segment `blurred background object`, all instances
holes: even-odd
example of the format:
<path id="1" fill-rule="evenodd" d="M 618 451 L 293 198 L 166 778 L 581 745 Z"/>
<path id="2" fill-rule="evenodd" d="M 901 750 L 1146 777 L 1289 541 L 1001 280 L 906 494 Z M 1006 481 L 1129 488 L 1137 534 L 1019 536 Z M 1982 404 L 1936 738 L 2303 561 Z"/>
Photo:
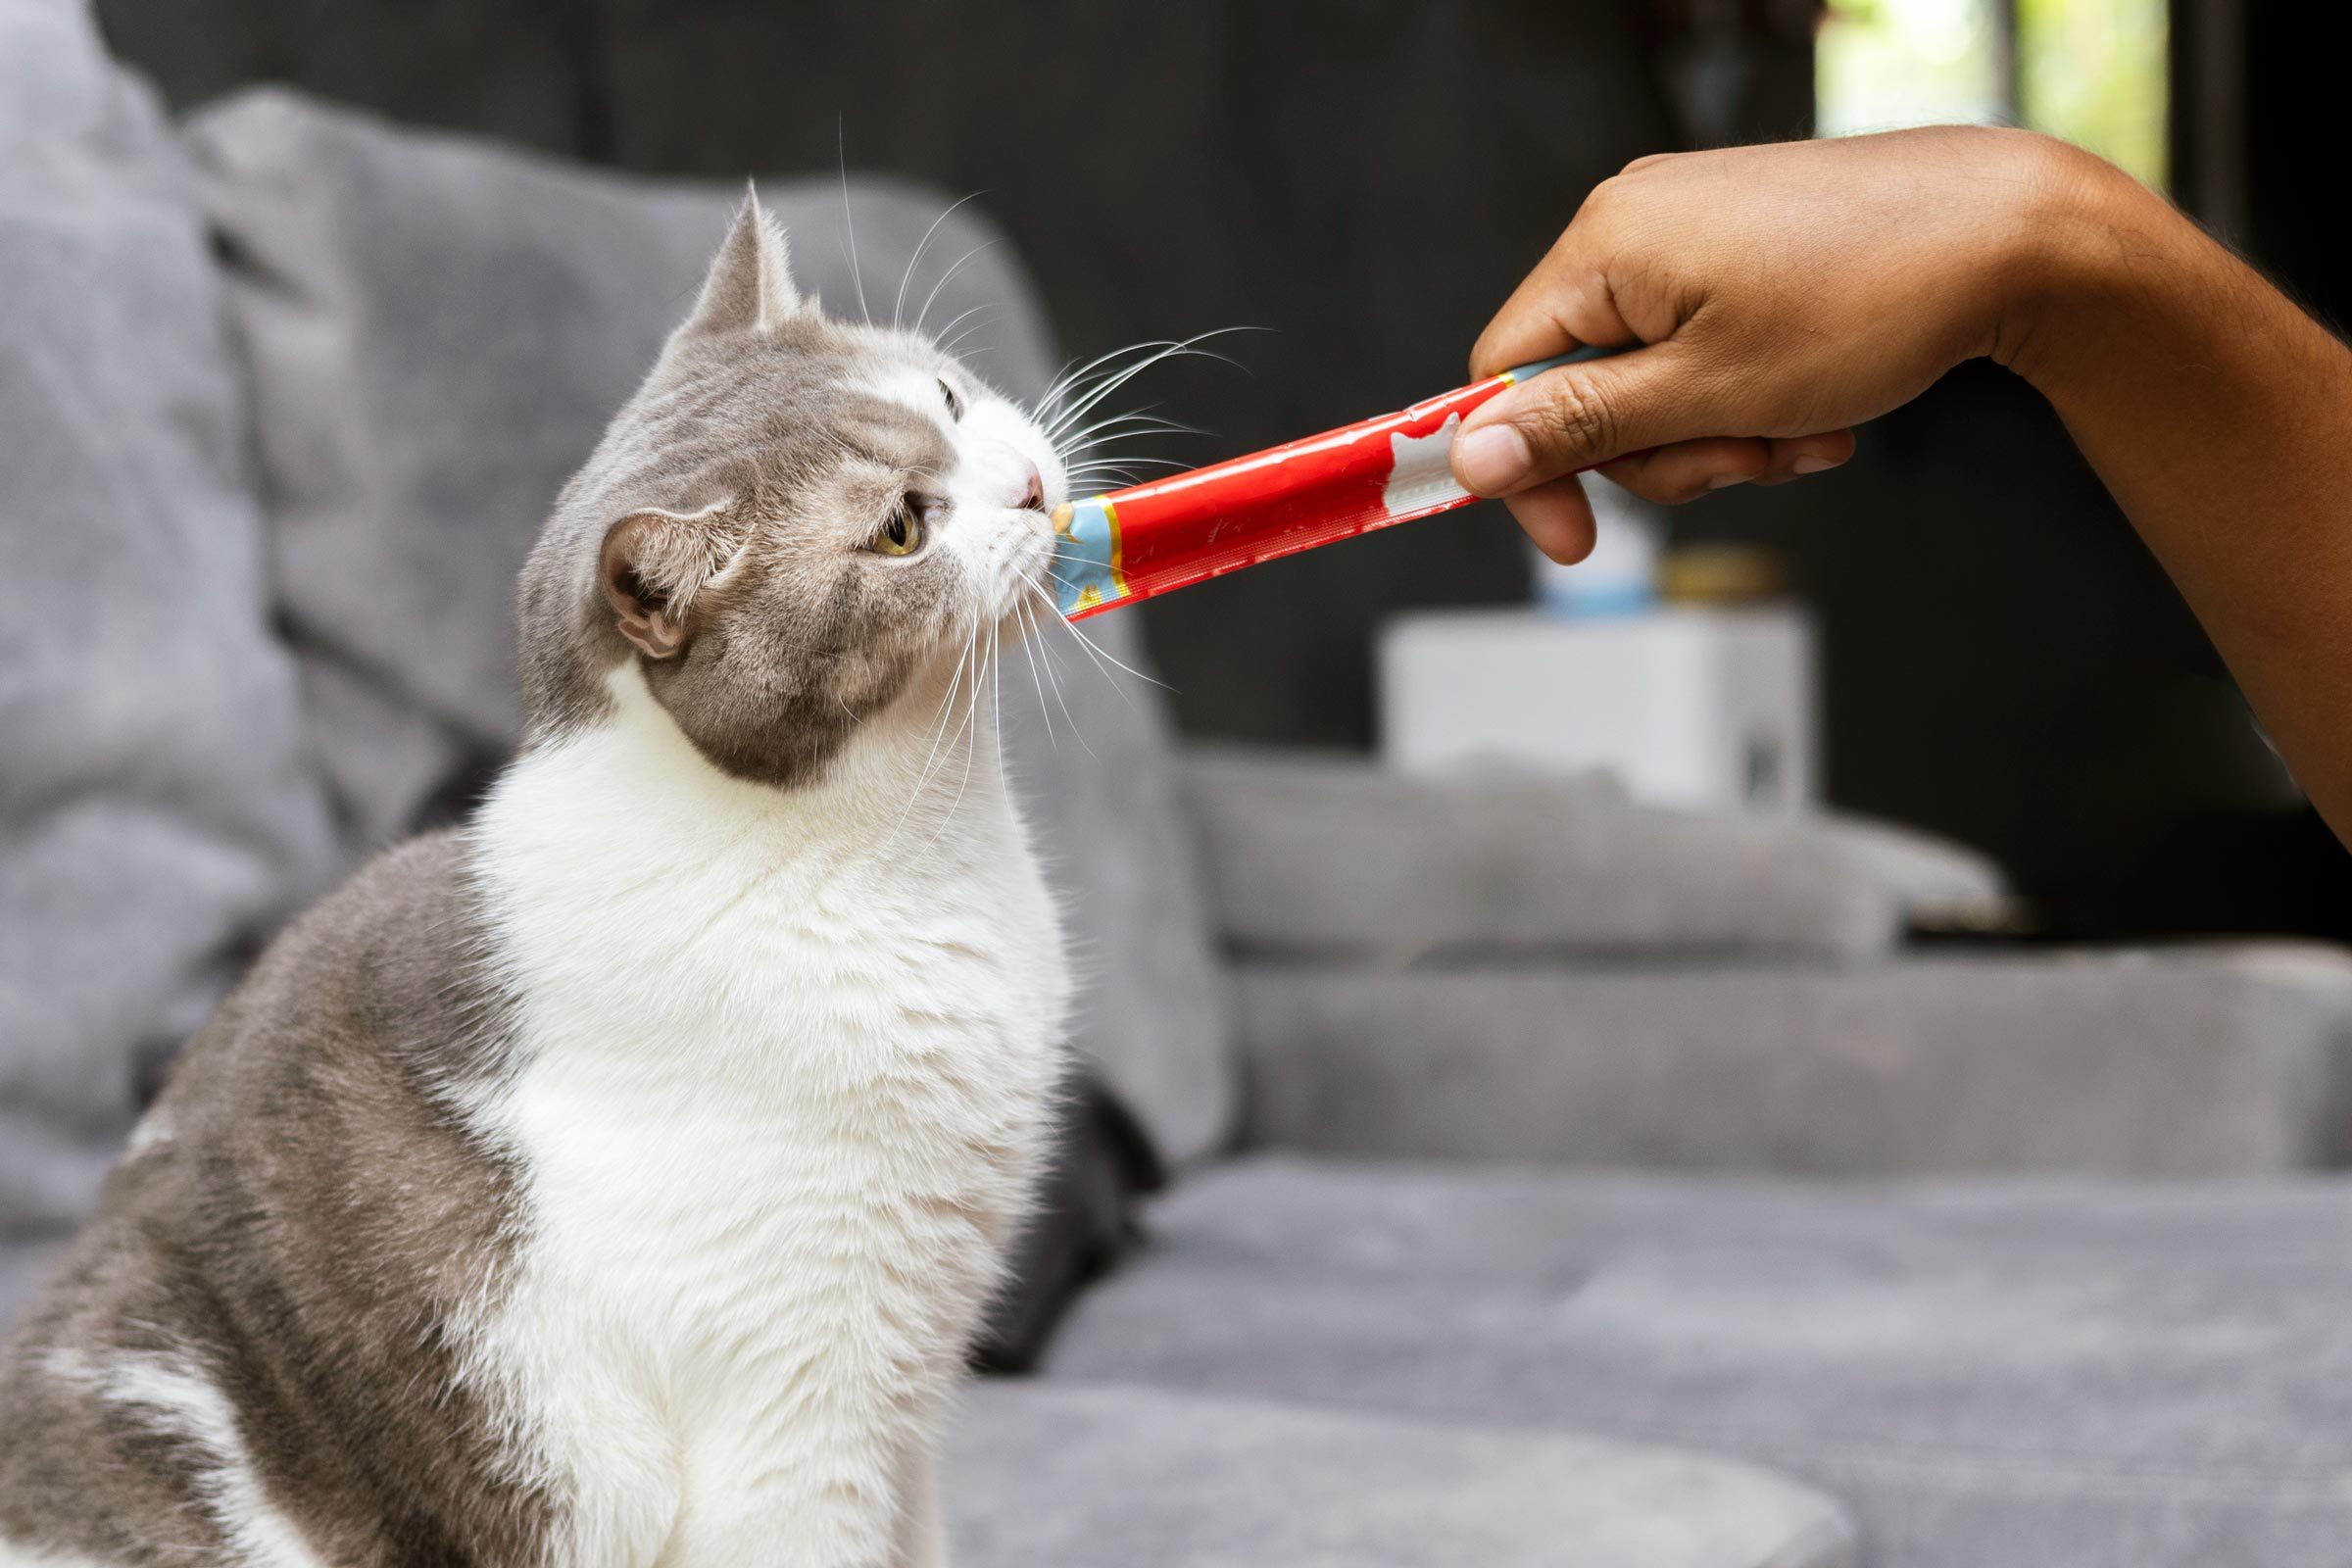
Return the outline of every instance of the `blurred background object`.
<path id="1" fill-rule="evenodd" d="M 2114 161 L 2149 184 L 2167 185 L 2169 0 L 1830 0 L 1818 41 L 1817 133 L 1838 135 L 1933 123 L 2019 123 L 2068 139 Z"/>
<path id="2" fill-rule="evenodd" d="M 630 171 L 738 177 L 753 168 L 888 170 L 982 196 L 1034 272 L 1071 355 L 1243 323 L 1266 328 L 1216 345 L 1239 364 L 1172 362 L 1134 386 L 1135 402 L 1214 433 L 1152 450 L 1191 463 L 1292 437 L 1453 385 L 1478 327 L 1598 180 L 1640 154 L 1948 118 L 2019 120 L 2084 142 L 2159 183 L 2326 314 L 2352 295 L 2344 205 L 2328 199 L 2344 138 L 2328 76 L 2352 44 L 2352 9 L 2212 0 L 1215 0 L 1152 9 L 1041 0 L 976 10 L 938 3 L 749 5 L 742 0 L 357 0 L 328 10 L 291 0 L 100 0 L 114 46 L 182 106 L 251 80 L 279 80 L 412 121 L 482 131 Z M 1998 368 L 1977 364 L 1864 433 L 1860 456 L 1839 473 L 1772 491 L 1733 491 L 1674 514 L 1661 546 L 1769 548 L 1819 630 L 1821 796 L 1831 805 L 1931 827 L 1993 854 L 2053 934 L 2091 938 L 2206 930 L 2352 934 L 2347 860 L 2281 774 L 2201 634 L 2039 400 Z M 1378 627 L 1399 611 L 1527 602 L 1528 559 L 1500 509 L 1484 508 L 1202 586 L 1138 612 L 1189 735 L 1366 749 L 1374 744 Z"/>
<path id="3" fill-rule="evenodd" d="M 1638 803 L 1683 809 L 1791 814 L 1816 806 L 1813 643 L 1810 619 L 1797 606 L 1683 604 L 1623 612 L 1566 613 L 1551 609 L 1429 612 L 1399 615 L 1383 631 L 1380 662 L 1382 760 L 1402 773 L 1441 778 L 1533 770 L 1610 774 Z"/>

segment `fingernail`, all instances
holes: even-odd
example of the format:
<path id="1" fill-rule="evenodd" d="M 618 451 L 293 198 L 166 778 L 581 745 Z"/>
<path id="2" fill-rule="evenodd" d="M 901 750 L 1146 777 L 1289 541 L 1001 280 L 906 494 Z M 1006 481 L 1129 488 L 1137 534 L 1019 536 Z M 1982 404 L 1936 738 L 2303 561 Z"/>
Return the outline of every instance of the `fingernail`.
<path id="1" fill-rule="evenodd" d="M 1790 464 L 1791 472 L 1798 474 L 1813 474 L 1838 466 L 1837 463 L 1832 460 L 1817 456 L 1802 456 L 1793 460 Z"/>
<path id="2" fill-rule="evenodd" d="M 1725 473 L 1710 478 L 1707 482 L 1707 488 L 1711 491 L 1726 488 L 1743 482 L 1744 476 L 1737 473 Z"/>
<path id="3" fill-rule="evenodd" d="M 1455 471 L 1469 489 L 1478 494 L 1490 496 L 1505 492 L 1522 483 L 1534 464 L 1528 442 L 1516 427 L 1506 423 L 1485 425 L 1462 436 L 1454 448 Z"/>

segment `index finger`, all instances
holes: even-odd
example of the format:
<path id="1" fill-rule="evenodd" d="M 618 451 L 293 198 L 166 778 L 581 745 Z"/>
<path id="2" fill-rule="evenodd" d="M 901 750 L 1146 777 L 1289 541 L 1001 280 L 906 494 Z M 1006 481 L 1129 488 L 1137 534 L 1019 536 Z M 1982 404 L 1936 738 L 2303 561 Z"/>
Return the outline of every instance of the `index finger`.
<path id="1" fill-rule="evenodd" d="M 1605 272 L 1589 241 L 1597 224 L 1589 204 L 1513 292 L 1477 339 L 1471 355 L 1470 373 L 1479 380 L 1510 368 L 1553 357 L 1584 345 L 1618 346 L 1637 341 L 1638 336 L 1617 309 Z"/>

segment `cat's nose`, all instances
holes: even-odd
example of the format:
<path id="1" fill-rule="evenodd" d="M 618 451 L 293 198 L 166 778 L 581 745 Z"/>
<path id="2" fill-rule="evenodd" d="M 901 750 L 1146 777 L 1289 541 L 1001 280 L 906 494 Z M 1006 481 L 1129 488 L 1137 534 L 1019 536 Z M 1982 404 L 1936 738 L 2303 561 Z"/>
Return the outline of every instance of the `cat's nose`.
<path id="1" fill-rule="evenodd" d="M 1026 474 L 1020 490 L 1020 498 L 1015 504 L 1018 510 L 1045 511 L 1042 477 L 1034 463 L 1023 460 L 1021 471 Z"/>

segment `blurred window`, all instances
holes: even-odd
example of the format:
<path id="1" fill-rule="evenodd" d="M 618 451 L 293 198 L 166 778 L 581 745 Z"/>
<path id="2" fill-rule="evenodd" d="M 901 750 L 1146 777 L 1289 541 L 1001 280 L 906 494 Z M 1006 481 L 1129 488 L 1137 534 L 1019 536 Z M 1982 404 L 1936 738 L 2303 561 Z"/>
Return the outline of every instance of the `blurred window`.
<path id="1" fill-rule="evenodd" d="M 2146 182 L 2161 187 L 2166 183 L 2167 95 L 2167 0 L 2016 0 L 2016 56 L 2021 122 L 2065 138 L 2107 157 Z"/>
<path id="2" fill-rule="evenodd" d="M 1817 129 L 1825 136 L 1930 123 L 2008 122 L 2014 114 L 2003 57 L 2002 0 L 1834 0 L 1817 37 Z"/>
<path id="3" fill-rule="evenodd" d="M 1831 0 L 1817 43 L 1817 127 L 1826 135 L 1950 122 L 2024 123 L 2059 135 L 2108 157 L 2149 182 L 2161 185 L 2166 175 L 2167 0 Z"/>

